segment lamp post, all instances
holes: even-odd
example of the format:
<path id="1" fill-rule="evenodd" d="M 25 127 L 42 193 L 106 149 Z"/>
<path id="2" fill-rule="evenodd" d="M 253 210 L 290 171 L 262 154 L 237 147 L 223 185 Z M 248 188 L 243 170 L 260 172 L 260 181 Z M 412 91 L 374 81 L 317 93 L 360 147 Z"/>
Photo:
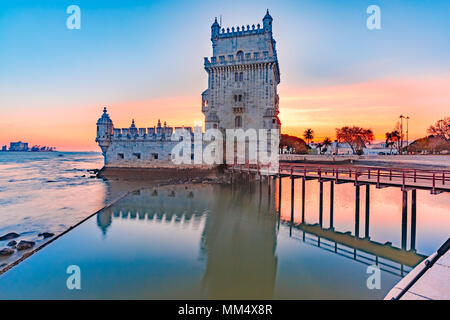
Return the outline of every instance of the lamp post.
<path id="1" fill-rule="evenodd" d="M 400 127 L 400 148 L 399 153 L 402 154 L 403 152 L 403 123 L 403 118 L 406 118 L 402 115 L 400 115 L 400 122 L 401 120 Z"/>
<path id="2" fill-rule="evenodd" d="M 407 143 L 406 148 L 408 148 L 409 142 L 409 121 L 410 117 L 408 116 L 406 116 L 407 126 L 406 132 L 407 138 Z M 407 152 L 408 154 L 408 151 Z"/>

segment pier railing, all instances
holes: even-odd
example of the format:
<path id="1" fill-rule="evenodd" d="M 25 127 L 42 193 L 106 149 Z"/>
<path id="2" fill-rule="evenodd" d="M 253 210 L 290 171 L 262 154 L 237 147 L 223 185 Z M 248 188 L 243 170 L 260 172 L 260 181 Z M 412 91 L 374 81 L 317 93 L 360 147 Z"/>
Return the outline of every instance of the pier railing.
<path id="1" fill-rule="evenodd" d="M 228 169 L 233 173 L 237 172 L 282 177 L 316 179 L 328 181 L 332 180 L 338 183 L 354 182 L 356 184 L 376 184 L 377 188 L 392 186 L 407 188 L 430 189 L 432 193 L 438 193 L 446 191 L 450 191 L 450 170 L 437 170 L 419 169 L 397 168 L 356 166 L 300 164 L 283 163 L 278 166 L 278 172 L 274 171 L 270 165 L 247 164 L 229 165 Z"/>

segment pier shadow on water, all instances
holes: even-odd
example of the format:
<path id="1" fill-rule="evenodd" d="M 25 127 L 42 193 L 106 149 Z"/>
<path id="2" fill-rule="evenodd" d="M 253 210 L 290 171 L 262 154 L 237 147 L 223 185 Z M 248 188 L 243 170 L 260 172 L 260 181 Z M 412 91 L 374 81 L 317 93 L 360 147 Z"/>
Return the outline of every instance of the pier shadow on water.
<path id="1" fill-rule="evenodd" d="M 294 193 L 289 179 L 282 179 L 281 192 L 279 181 L 256 180 L 247 181 L 243 178 L 232 185 L 212 185 L 204 184 L 149 187 L 136 191 L 107 208 L 0 277 L 0 298 L 19 298 L 80 299 L 85 298 L 164 299 L 380 299 L 416 264 L 439 245 L 440 238 L 447 235 L 449 221 L 444 215 L 448 198 L 434 204 L 432 219 L 442 218 L 439 223 L 434 223 L 429 216 L 424 216 L 421 200 L 429 198 L 421 193 L 417 194 L 415 250 L 411 246 L 410 239 L 404 248 L 401 193 L 374 189 L 370 195 L 370 225 L 365 222 L 366 215 L 364 202 L 360 199 L 360 221 L 355 213 L 355 187 L 350 184 L 335 186 L 331 198 L 331 189 L 320 187 L 319 181 L 306 181 L 304 189 L 300 180 L 294 182 Z M 67 277 L 66 270 L 69 265 L 78 265 L 81 271 L 81 290 L 69 290 L 66 285 Z M 381 270 L 381 288 L 372 290 L 367 287 L 367 265 L 378 265 Z M 302 202 L 303 189 L 305 196 Z"/>

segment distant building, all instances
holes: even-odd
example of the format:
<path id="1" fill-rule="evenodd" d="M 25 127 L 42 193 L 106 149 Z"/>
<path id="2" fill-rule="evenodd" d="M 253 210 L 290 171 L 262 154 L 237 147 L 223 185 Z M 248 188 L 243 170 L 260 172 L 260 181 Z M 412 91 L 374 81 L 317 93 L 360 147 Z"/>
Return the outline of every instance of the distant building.
<path id="1" fill-rule="evenodd" d="M 312 142 L 307 145 L 311 148 L 311 153 L 313 154 L 334 155 L 352 155 L 353 151 L 351 147 L 348 143 L 339 143 L 335 141 L 329 146 L 321 146 L 321 144 Z"/>
<path id="2" fill-rule="evenodd" d="M 24 151 L 28 151 L 28 143 L 24 143 L 24 142 L 19 141 L 17 142 L 10 142 L 9 152 L 10 151 L 14 151 L 19 152 Z"/>
<path id="3" fill-rule="evenodd" d="M 363 148 L 363 153 L 366 155 L 381 155 L 398 154 L 398 150 L 394 147 L 391 147 L 393 148 L 387 146 L 386 143 L 373 143 L 375 144 L 370 144 Z"/>
<path id="4" fill-rule="evenodd" d="M 7 151 L 7 146 L 5 145 L 3 146 L 2 147 L 2 151 Z"/>

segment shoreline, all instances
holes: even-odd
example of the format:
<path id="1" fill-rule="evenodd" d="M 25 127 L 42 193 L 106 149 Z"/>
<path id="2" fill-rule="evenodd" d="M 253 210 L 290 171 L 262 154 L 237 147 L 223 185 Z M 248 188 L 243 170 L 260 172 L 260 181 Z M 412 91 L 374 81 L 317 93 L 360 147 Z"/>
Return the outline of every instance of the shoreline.
<path id="1" fill-rule="evenodd" d="M 142 189 L 156 186 L 159 187 L 184 184 L 226 184 L 230 182 L 226 179 L 224 179 L 225 175 L 219 173 L 218 169 L 204 171 L 203 176 L 199 175 L 185 174 L 182 178 L 172 179 L 166 176 L 157 180 L 152 180 L 148 179 L 147 175 L 154 173 L 158 171 L 164 175 L 168 173 L 162 168 L 145 168 L 150 170 L 145 175 L 138 175 L 143 168 L 104 168 L 97 171 L 97 178 L 109 180 L 110 179 L 123 182 L 133 182 L 138 184 L 129 186 L 126 190 L 119 191 L 117 195 L 100 209 L 89 215 L 67 229 L 60 233 L 33 249 L 29 251 L 24 252 L 22 256 L 16 260 L 0 269 L 0 277 L 7 272 L 34 254 L 61 237 L 104 210 L 110 207 L 131 194 Z M 172 173 L 181 171 L 177 169 L 168 171 Z M 130 171 L 134 174 L 130 179 L 129 175 Z M 123 179 L 125 174 L 127 179 Z M 176 177 L 176 175 L 171 177 Z"/>
<path id="2" fill-rule="evenodd" d="M 113 205 L 134 191 L 130 191 L 124 194 L 123 194 L 107 203 L 107 204 L 100 209 L 93 213 L 89 215 L 83 219 L 59 234 L 55 235 L 49 240 L 37 247 L 32 250 L 26 252 L 18 259 L 7 265 L 2 269 L 0 271 L 0 277 L 8 271 L 34 254 L 61 237 L 70 231 L 77 227 L 83 223 L 103 210 Z"/>

